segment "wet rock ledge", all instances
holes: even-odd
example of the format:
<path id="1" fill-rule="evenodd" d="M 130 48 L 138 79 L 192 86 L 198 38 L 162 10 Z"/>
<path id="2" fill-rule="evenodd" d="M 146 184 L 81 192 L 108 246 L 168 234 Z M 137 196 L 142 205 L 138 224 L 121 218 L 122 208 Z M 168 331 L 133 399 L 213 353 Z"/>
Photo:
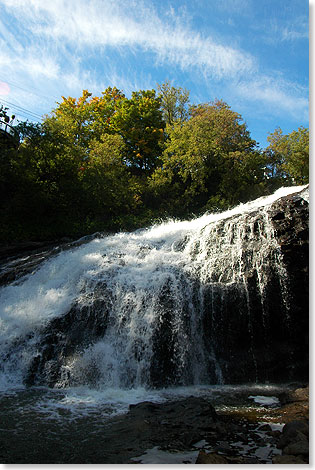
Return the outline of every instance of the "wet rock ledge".
<path id="1" fill-rule="evenodd" d="M 157 448 L 154 452 L 168 453 L 171 459 L 174 455 L 183 456 L 182 460 L 175 463 L 223 464 L 308 464 L 309 457 L 308 388 L 304 387 L 279 395 L 280 405 L 274 408 L 263 407 L 253 412 L 254 407 L 249 406 L 231 407 L 220 406 L 215 409 L 208 399 L 193 397 L 166 403 L 158 403 L 145 402 L 130 406 L 129 412 L 116 430 L 117 434 L 121 431 L 120 437 L 127 445 L 123 452 L 126 463 L 129 454 L 130 463 L 159 463 L 155 461 L 146 462 L 141 460 L 147 453 Z M 187 455 L 191 460 L 184 460 Z"/>
<path id="2" fill-rule="evenodd" d="M 281 407 L 268 410 L 262 410 L 253 414 L 250 410 L 244 413 L 244 410 L 230 413 L 240 424 L 244 418 L 247 423 L 246 429 L 248 433 L 247 440 L 253 437 L 255 443 L 253 447 L 257 447 L 255 454 L 261 455 L 264 453 L 258 451 L 275 444 L 274 455 L 271 462 L 255 462 L 251 459 L 245 458 L 240 456 L 231 458 L 228 454 L 200 450 L 195 464 L 222 464 L 245 463 L 299 464 L 309 464 L 309 387 L 302 387 L 279 395 L 279 399 L 281 403 Z M 282 431 L 278 430 L 273 430 L 272 423 L 276 422 L 284 424 Z M 255 428 L 251 426 L 260 423 L 262 419 L 270 423 L 263 424 Z M 257 434 L 263 437 L 257 440 Z"/>

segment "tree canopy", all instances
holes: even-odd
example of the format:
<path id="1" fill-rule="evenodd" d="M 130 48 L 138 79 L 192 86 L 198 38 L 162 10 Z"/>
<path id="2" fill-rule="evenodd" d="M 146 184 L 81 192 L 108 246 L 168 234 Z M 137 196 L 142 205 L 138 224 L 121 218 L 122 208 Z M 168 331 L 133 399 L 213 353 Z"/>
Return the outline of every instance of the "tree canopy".
<path id="1" fill-rule="evenodd" d="M 15 127 L 21 137 L 19 148 L 0 147 L 2 163 L 0 168 L 1 222 L 0 237 L 2 241 L 8 243 L 14 240 L 51 240 L 66 236 L 73 238 L 97 231 L 129 230 L 146 225 L 164 216 L 189 217 L 207 210 L 222 210 L 236 204 L 268 193 L 282 185 L 308 183 L 309 131 L 302 127 L 285 136 L 279 127 L 268 137 L 269 145 L 266 149 L 259 149 L 241 115 L 232 109 L 222 100 L 194 105 L 190 104 L 188 91 L 165 82 L 155 89 L 134 91 L 129 98 L 117 87 L 109 87 L 99 96 L 94 96 L 84 89 L 80 98 L 63 97 L 54 110 L 39 123 L 19 122 Z M 7 116 L 8 109 L 1 107 L 0 118 Z"/>
<path id="2" fill-rule="evenodd" d="M 309 175 L 309 130 L 303 127 L 299 127 L 297 131 L 295 130 L 289 134 L 285 135 L 279 127 L 267 137 L 269 144 L 266 150 L 277 174 L 282 178 L 289 180 L 293 184 L 304 184 L 308 183 Z"/>
<path id="3" fill-rule="evenodd" d="M 258 152 L 256 142 L 252 139 L 246 125 L 239 114 L 231 110 L 229 106 L 222 101 L 216 101 L 192 107 L 190 113 L 192 117 L 183 123 L 175 123 L 169 134 L 162 157 L 162 165 L 153 176 L 154 185 L 161 188 L 165 185 L 169 186 L 169 190 L 177 191 L 179 206 L 192 210 L 211 208 L 213 201 L 220 207 L 239 202 L 249 195 L 243 189 L 259 185 L 263 178 L 264 157 Z"/>
<path id="4" fill-rule="evenodd" d="M 182 122 L 188 119 L 189 115 L 189 91 L 180 87 L 177 88 L 171 85 L 172 84 L 168 81 L 158 86 L 158 90 L 161 103 L 161 107 L 163 118 L 166 124 L 172 125 L 176 122 Z"/>

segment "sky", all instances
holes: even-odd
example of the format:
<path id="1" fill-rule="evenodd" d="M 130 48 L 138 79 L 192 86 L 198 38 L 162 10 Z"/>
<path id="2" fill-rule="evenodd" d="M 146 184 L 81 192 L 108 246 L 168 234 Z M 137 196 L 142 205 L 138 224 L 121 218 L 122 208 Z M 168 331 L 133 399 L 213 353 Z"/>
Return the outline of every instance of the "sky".
<path id="1" fill-rule="evenodd" d="M 0 103 L 9 108 L 9 112 L 21 120 L 39 121 L 56 107 L 62 96 L 78 98 L 86 88 L 97 97 L 109 86 L 116 86 L 129 97 L 133 91 L 151 89 L 168 80 L 173 86 L 185 88 L 190 91 L 190 102 L 196 104 L 221 99 L 242 116 L 252 136 L 262 149 L 268 145 L 267 136 L 279 126 L 286 135 L 301 126 L 308 127 L 309 49 L 309 2 L 305 0 L 50 0 L 0 0 Z"/>

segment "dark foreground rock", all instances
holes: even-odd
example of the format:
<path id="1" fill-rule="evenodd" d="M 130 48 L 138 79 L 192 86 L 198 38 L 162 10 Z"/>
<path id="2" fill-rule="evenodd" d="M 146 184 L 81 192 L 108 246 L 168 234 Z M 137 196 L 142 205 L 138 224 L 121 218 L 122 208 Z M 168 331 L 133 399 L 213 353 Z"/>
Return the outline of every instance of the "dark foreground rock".
<path id="1" fill-rule="evenodd" d="M 287 400 L 291 400 L 289 405 L 300 404 L 302 398 L 305 405 L 303 418 L 296 407 L 288 410 L 288 405 L 273 407 L 262 406 L 263 416 L 263 423 L 260 413 L 247 419 L 241 414 L 230 413 L 227 407 L 218 406 L 216 411 L 214 406 L 207 399 L 192 397 L 182 400 L 160 404 L 145 402 L 130 406 L 129 412 L 125 417 L 118 432 L 124 431 L 119 437 L 124 439 L 126 428 L 132 430 L 132 435 L 126 437 L 130 454 L 138 447 L 139 457 L 132 457 L 133 463 L 142 463 L 140 446 L 146 450 L 156 448 L 172 455 L 189 451 L 198 450 L 189 463 L 204 464 L 255 464 L 308 463 L 308 436 L 309 432 L 308 417 L 308 388 L 301 388 L 287 393 Z M 281 433 L 279 429 L 279 424 L 273 425 L 277 422 L 285 424 Z M 241 405 L 238 410 L 243 410 L 245 406 Z M 157 463 L 155 460 L 148 463 Z"/>
<path id="2" fill-rule="evenodd" d="M 130 405 L 130 410 L 126 417 L 125 423 L 132 423 L 133 429 L 140 431 L 142 443 L 147 441 L 147 445 L 159 445 L 162 449 L 167 450 L 174 449 L 187 450 L 196 442 L 200 440 L 200 432 L 203 434 L 214 431 L 219 433 L 226 431 L 226 427 L 219 418 L 212 404 L 207 400 L 201 398 L 189 397 L 188 399 L 165 403 L 158 403 L 145 402 L 134 405 Z"/>
<path id="3" fill-rule="evenodd" d="M 62 407 L 53 406 L 53 414 L 49 414 L 49 407 L 45 409 L 45 396 L 47 390 L 37 388 L 0 396 L 0 423 L 5 432 L 0 434 L 0 462 L 7 464 L 150 464 L 166 463 L 229 464 L 253 464 L 308 463 L 308 416 L 301 417 L 292 406 L 301 402 L 291 402 L 281 406 L 254 406 L 249 396 L 260 391 L 258 387 L 255 391 L 252 386 L 246 391 L 241 387 L 242 394 L 225 393 L 208 398 L 190 397 L 161 403 L 145 402 L 130 406 L 128 413 L 110 418 L 106 414 L 106 409 L 95 407 L 88 413 L 74 415 L 62 406 L 64 395 L 53 392 L 49 392 Z M 295 392 L 287 394 L 286 400 L 290 394 L 293 400 Z M 306 396 L 307 391 L 303 388 L 301 393 Z M 287 407 L 291 406 L 290 413 Z"/>
<path id="4" fill-rule="evenodd" d="M 198 464 L 227 464 L 229 463 L 227 459 L 221 455 L 218 454 L 214 452 L 210 452 L 208 453 L 202 450 L 201 450 L 198 455 L 197 459 L 195 463 Z"/>
<path id="5" fill-rule="evenodd" d="M 277 447 L 282 449 L 282 455 L 278 456 L 273 459 L 273 464 L 290 463 L 309 463 L 309 425 L 307 420 L 295 420 L 288 423 L 284 426 L 283 430 L 278 442 Z"/>
<path id="6" fill-rule="evenodd" d="M 188 463 L 265 463 L 257 458 L 238 455 L 238 451 L 233 447 L 233 443 L 242 440 L 247 444 L 250 439 L 249 433 L 253 425 L 226 415 L 218 415 L 209 400 L 202 398 L 190 397 L 185 399 L 164 403 L 143 402 L 136 405 L 131 405 L 128 414 L 114 427 L 115 431 L 113 441 L 109 444 L 119 447 L 123 441 L 126 445 L 123 451 L 125 460 L 128 453 L 131 457 L 136 449 L 139 455 L 131 458 L 134 463 L 142 463 L 141 456 L 146 451 L 156 448 L 161 452 L 166 452 L 171 455 L 194 451 L 193 461 Z M 122 455 L 120 450 L 119 454 L 112 455 L 113 463 L 120 463 Z M 204 449 L 197 450 L 205 444 L 213 449 L 212 453 Z M 119 435 L 119 440 L 115 442 L 115 436 Z M 149 463 L 158 463 L 153 461 Z"/>

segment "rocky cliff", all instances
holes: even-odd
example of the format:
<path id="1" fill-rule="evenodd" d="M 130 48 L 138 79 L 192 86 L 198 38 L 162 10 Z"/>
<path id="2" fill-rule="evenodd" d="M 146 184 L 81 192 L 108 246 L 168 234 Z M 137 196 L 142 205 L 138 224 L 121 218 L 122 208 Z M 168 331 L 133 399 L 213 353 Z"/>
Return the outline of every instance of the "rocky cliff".
<path id="1" fill-rule="evenodd" d="M 209 286 L 206 293 L 207 305 L 204 319 L 207 341 L 218 357 L 226 383 L 261 382 L 286 382 L 292 380 L 308 380 L 309 291 L 309 214 L 308 189 L 298 193 L 283 197 L 267 208 L 267 216 L 276 244 L 263 258 L 263 265 L 265 280 L 262 293 L 260 266 L 250 264 L 245 272 L 247 288 L 245 292 L 235 284 L 226 285 L 224 295 L 221 290 Z M 248 226 L 254 223 L 257 229 L 266 213 L 248 213 L 247 222 Z M 250 243 L 243 240 L 243 253 L 247 253 L 247 259 L 252 260 Z M 216 307 L 212 308 L 215 300 Z"/>
<path id="2" fill-rule="evenodd" d="M 217 218 L 191 224 L 184 230 L 180 224 L 114 237 L 105 237 L 69 246 L 65 251 L 58 249 L 47 264 L 38 257 L 34 260 L 27 258 L 26 277 L 15 283 L 16 293 L 26 298 L 25 308 L 32 308 L 29 314 L 34 320 L 29 331 L 9 342 L 4 343 L 4 360 L 16 365 L 19 356 L 24 368 L 26 356 L 30 358 L 23 378 L 27 385 L 40 384 L 63 387 L 80 384 L 125 387 L 143 386 L 156 388 L 177 385 L 229 383 L 308 381 L 308 189 L 275 199 L 273 203 L 248 205 L 233 215 L 224 215 Z M 55 310 L 57 296 L 63 296 L 70 306 L 63 314 Z M 39 310 L 37 298 L 42 299 L 42 292 L 45 296 L 43 305 L 55 313 L 51 318 Z M 13 290 L 8 289 L 7 299 L 14 299 Z M 35 296 L 30 307 L 30 288 Z M 8 282 L 12 277 L 9 271 L 4 271 Z M 24 274 L 23 260 L 18 264 Z M 39 284 L 32 279 L 33 272 Z"/>

